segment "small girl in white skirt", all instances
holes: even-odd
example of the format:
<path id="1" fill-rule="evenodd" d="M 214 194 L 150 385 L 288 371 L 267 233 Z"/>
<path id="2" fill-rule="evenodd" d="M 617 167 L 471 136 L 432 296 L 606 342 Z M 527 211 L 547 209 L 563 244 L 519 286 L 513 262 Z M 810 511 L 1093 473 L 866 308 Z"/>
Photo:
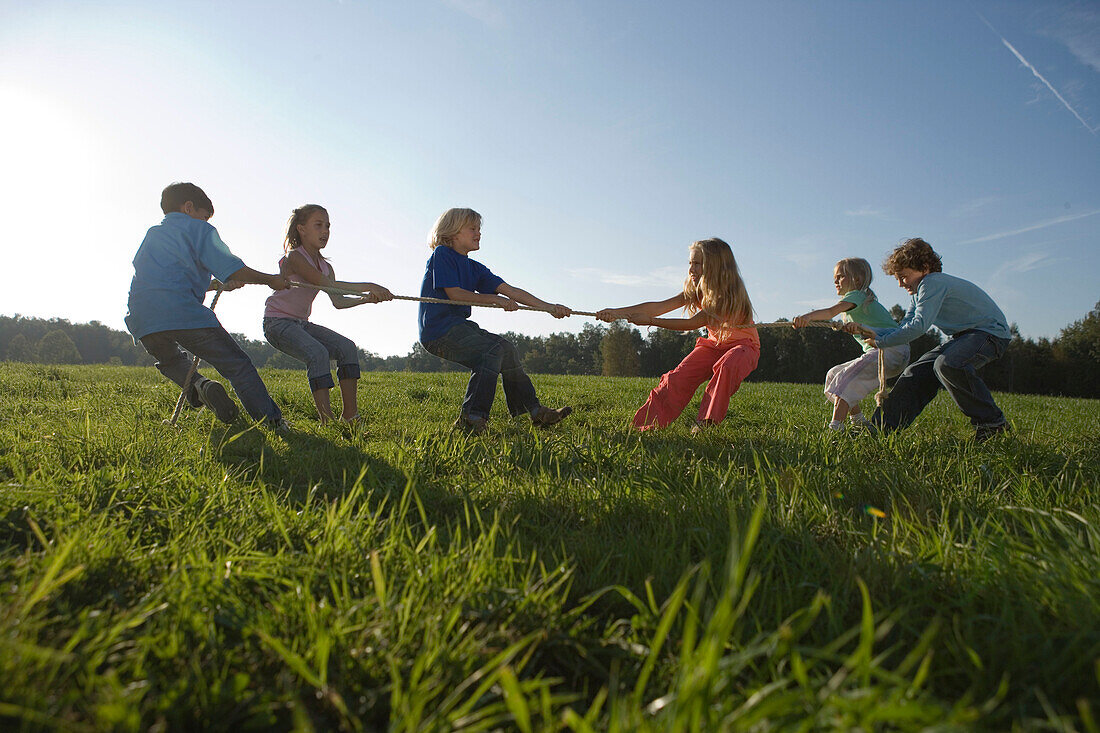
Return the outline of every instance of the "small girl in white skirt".
<path id="1" fill-rule="evenodd" d="M 848 258 L 838 262 L 834 269 L 834 283 L 841 300 L 831 307 L 812 311 L 794 318 L 793 325 L 797 328 L 805 326 L 810 321 L 831 319 L 838 315 L 846 322 L 856 323 L 873 328 L 896 328 L 896 323 L 871 290 L 872 270 L 870 264 L 863 258 Z M 849 418 L 854 426 L 863 427 L 871 425 L 861 411 L 860 402 L 879 387 L 878 362 L 879 350 L 858 335 L 852 335 L 865 352 L 861 357 L 832 367 L 826 377 L 824 393 L 835 406 L 828 428 L 839 431 L 843 428 L 845 418 Z M 905 344 L 882 349 L 886 378 L 895 377 L 902 372 L 909 360 L 909 346 Z"/>

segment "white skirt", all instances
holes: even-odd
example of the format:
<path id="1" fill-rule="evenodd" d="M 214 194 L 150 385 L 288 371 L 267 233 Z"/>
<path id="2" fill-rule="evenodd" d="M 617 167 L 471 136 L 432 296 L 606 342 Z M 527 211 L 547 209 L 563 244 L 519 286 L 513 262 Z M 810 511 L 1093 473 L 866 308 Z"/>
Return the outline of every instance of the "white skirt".
<path id="1" fill-rule="evenodd" d="M 878 349 L 872 349 L 856 359 L 835 366 L 828 371 L 823 392 L 832 403 L 838 398 L 843 400 L 850 406 L 858 405 L 862 400 L 879 389 L 878 370 Z M 887 378 L 892 378 L 901 373 L 908 364 L 910 351 L 908 344 L 883 348 L 884 365 Z"/>

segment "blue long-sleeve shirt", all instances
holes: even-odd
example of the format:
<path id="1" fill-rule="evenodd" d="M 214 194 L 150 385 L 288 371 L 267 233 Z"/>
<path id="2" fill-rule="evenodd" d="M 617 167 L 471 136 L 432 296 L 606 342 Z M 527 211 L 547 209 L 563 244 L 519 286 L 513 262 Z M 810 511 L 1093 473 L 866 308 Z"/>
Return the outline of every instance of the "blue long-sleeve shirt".
<path id="1" fill-rule="evenodd" d="M 1011 335 L 1005 316 L 990 296 L 975 284 L 963 279 L 940 272 L 926 274 L 921 280 L 906 315 L 895 329 L 873 329 L 876 333 L 876 344 L 881 347 L 894 346 L 911 342 L 934 326 L 949 336 L 968 330 L 980 330 L 999 338 L 1010 339 Z"/>

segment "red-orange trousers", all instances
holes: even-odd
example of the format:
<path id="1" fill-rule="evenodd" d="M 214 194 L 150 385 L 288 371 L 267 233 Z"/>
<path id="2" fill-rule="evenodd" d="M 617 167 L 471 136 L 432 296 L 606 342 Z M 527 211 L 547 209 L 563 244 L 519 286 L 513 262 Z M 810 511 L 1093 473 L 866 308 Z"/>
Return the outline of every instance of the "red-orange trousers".
<path id="1" fill-rule="evenodd" d="M 708 338 L 698 338 L 695 347 L 676 368 L 662 376 L 658 384 L 650 393 L 646 402 L 634 415 L 633 426 L 640 430 L 667 426 L 677 418 L 692 398 L 699 385 L 709 378 L 699 409 L 698 418 L 718 423 L 726 416 L 730 400 L 742 382 L 757 366 L 760 353 L 759 343 L 752 340 L 740 340 L 719 344 Z"/>

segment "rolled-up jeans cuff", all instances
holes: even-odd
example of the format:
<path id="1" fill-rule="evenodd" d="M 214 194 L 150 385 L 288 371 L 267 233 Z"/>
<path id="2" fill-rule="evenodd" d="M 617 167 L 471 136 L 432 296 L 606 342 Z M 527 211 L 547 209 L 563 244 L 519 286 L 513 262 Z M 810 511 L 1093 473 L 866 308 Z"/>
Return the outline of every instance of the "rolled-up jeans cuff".
<path id="1" fill-rule="evenodd" d="M 331 373 L 327 373 L 321 376 L 309 378 L 310 391 L 315 392 L 324 389 L 326 390 L 331 389 L 335 386 Z"/>
<path id="2" fill-rule="evenodd" d="M 337 378 L 341 380 L 346 379 L 359 379 L 361 375 L 360 365 L 356 362 L 351 364 L 346 364 L 338 365 L 337 370 Z"/>

